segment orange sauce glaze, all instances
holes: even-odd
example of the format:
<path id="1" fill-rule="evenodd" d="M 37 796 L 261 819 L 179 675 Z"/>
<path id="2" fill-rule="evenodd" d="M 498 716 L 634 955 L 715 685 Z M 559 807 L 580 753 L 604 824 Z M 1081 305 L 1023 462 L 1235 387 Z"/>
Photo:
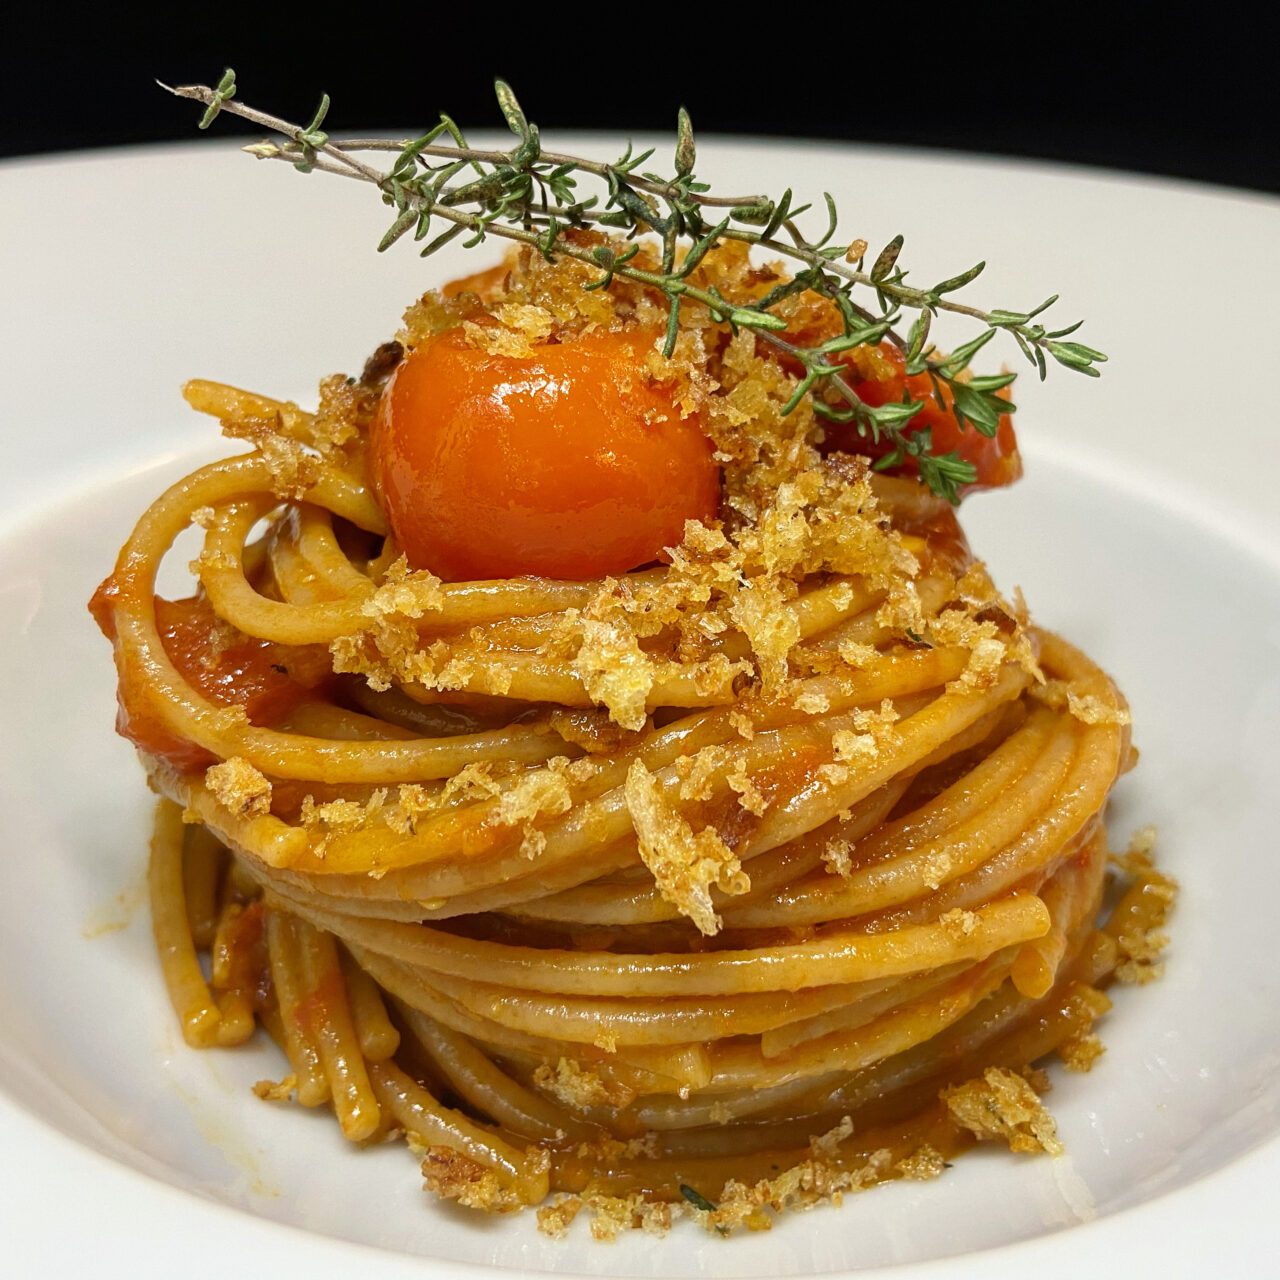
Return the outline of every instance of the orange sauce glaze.
<path id="1" fill-rule="evenodd" d="M 215 651 L 216 615 L 205 597 L 197 596 L 174 601 L 155 597 L 157 627 L 166 653 L 181 676 L 201 695 L 220 706 L 242 706 L 254 725 L 271 725 L 311 695 L 311 688 L 326 676 L 324 672 L 292 672 L 280 663 L 278 645 L 244 635 L 220 652 Z M 197 771 L 217 762 L 215 755 L 169 729 L 155 712 L 137 681 L 125 674 L 118 685 L 117 732 L 143 750 L 162 759 L 181 772 Z M 114 577 L 108 577 L 98 588 L 88 606 L 107 639 L 116 640 L 113 606 L 118 594 Z M 307 683 L 294 677 L 301 674 Z"/>

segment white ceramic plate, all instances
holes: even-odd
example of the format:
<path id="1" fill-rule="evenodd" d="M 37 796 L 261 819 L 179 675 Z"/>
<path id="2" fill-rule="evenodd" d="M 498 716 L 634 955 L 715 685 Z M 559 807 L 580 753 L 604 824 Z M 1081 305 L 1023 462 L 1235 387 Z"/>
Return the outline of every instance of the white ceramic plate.
<path id="1" fill-rule="evenodd" d="M 163 994 L 140 893 L 148 803 L 132 752 L 111 734 L 114 676 L 83 605 L 144 503 L 213 444 L 210 426 L 177 400 L 181 381 L 199 375 L 305 400 L 322 373 L 356 368 L 420 290 L 447 277 L 457 259 L 421 263 L 407 247 L 376 257 L 384 210 L 361 187 L 251 163 L 226 142 L 0 166 L 0 342 L 6 467 L 0 470 L 0 699 L 4 729 L 0 903 L 0 1221 L 9 1273 L 143 1277 L 216 1273 L 450 1277 L 546 1273 L 686 1277 L 842 1275 L 893 1266 L 898 1277 L 1264 1274 L 1280 1241 L 1272 1189 L 1280 1175 L 1275 761 L 1280 757 L 1280 463 L 1268 375 L 1280 338 L 1271 300 L 1280 295 L 1280 206 L 1268 199 L 1094 173 L 867 149 L 705 141 L 702 168 L 726 186 L 834 193 L 851 220 L 842 233 L 880 244 L 901 230 L 918 277 L 937 279 L 986 256 L 992 263 L 972 294 L 992 306 L 1027 306 L 1058 289 L 1065 318 L 1089 317 L 1083 336 L 1113 356 L 1100 384 L 1056 370 L 1046 385 L 1018 384 L 1028 479 L 1014 491 L 972 501 L 965 522 L 1003 583 L 1021 583 L 1038 617 L 1074 637 L 1116 674 L 1131 698 L 1143 763 L 1123 784 L 1113 818 L 1118 839 L 1142 822 L 1160 824 L 1162 858 L 1185 884 L 1166 980 L 1141 991 L 1122 990 L 1104 1029 L 1110 1052 L 1088 1077 L 1058 1076 L 1051 1102 L 1070 1154 L 1057 1162 L 978 1152 L 935 1183 L 885 1188 L 726 1242 L 690 1230 L 593 1246 L 581 1227 L 563 1244 L 538 1236 L 531 1216 L 483 1222 L 426 1200 L 404 1149 L 352 1152 L 323 1117 L 258 1103 L 248 1085 L 279 1070 L 271 1050 L 196 1053 L 183 1047 Z"/>

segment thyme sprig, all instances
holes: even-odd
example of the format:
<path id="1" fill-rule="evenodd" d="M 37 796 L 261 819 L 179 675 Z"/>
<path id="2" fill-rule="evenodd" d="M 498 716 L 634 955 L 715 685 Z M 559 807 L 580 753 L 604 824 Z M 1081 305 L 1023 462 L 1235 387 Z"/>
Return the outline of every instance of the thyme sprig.
<path id="1" fill-rule="evenodd" d="M 1049 330 L 1040 319 L 1058 295 L 1028 311 L 980 310 L 952 297 L 979 276 L 983 262 L 925 289 L 907 284 L 907 271 L 898 264 L 904 237 L 893 238 L 866 269 L 867 241 L 838 239 L 838 211 L 830 193 L 823 196 L 827 224 L 820 238 L 809 240 L 796 221 L 813 206 L 796 204 L 790 188 L 779 197 L 717 195 L 695 176 L 697 150 L 690 117 L 680 108 L 671 176 L 644 168 L 655 152 L 627 150 L 612 164 L 546 150 L 508 83 L 494 82 L 499 107 L 516 143 L 509 151 L 476 149 L 447 114 L 421 137 L 401 141 L 373 138 L 334 140 L 323 128 L 330 104 L 326 94 L 309 124 L 299 125 L 236 102 L 236 76 L 229 68 L 217 85 L 161 86 L 206 108 L 198 127 L 206 128 L 225 110 L 284 137 L 243 148 L 257 158 L 286 161 L 302 172 L 325 172 L 371 183 L 396 214 L 377 248 L 382 252 L 410 233 L 425 257 L 461 236 L 470 248 L 493 236 L 529 245 L 553 262 L 558 255 L 587 263 L 601 272 L 587 288 L 604 288 L 617 276 L 661 291 L 669 306 L 664 355 L 674 351 L 682 304 L 702 305 L 719 322 L 751 330 L 793 359 L 803 371 L 787 414 L 808 395 L 819 417 L 852 424 L 862 438 L 890 447 L 875 465 L 884 470 L 911 458 L 927 487 L 953 503 L 977 477 L 973 465 L 954 452 L 935 453 L 929 430 L 909 427 L 926 402 L 910 397 L 873 407 L 858 396 L 839 357 L 844 351 L 889 340 L 903 353 L 907 375 L 926 374 L 939 407 L 947 388 L 956 418 L 989 438 L 1014 405 L 1000 394 L 1017 375 L 972 376 L 971 359 L 1000 331 L 1009 333 L 1043 379 L 1050 361 L 1095 378 L 1106 355 L 1069 338 L 1081 323 Z M 749 307 L 738 305 L 689 279 L 701 259 L 723 239 L 753 244 L 798 264 L 795 274 Z M 806 290 L 830 300 L 842 320 L 842 333 L 811 347 L 784 338 L 787 323 L 774 309 L 785 299 Z M 565 236 L 577 228 L 607 228 L 633 239 L 656 235 L 661 247 L 660 270 L 638 266 L 639 245 L 577 244 Z M 940 311 L 966 316 L 983 326 L 977 336 L 945 355 L 928 342 L 931 321 Z M 390 168 L 380 168 L 364 157 L 394 152 Z M 904 338 L 897 330 L 905 312 L 917 313 Z M 584 178 L 596 180 L 602 188 L 587 195 L 579 186 Z"/>

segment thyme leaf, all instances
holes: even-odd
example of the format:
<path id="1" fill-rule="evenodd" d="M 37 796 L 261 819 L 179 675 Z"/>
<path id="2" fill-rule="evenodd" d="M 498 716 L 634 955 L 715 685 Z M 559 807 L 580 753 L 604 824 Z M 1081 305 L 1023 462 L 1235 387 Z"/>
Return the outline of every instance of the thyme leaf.
<path id="1" fill-rule="evenodd" d="M 907 271 L 898 265 L 905 238 L 894 236 L 865 271 L 866 239 L 837 242 L 838 211 L 832 196 L 823 192 L 824 229 L 817 240 L 809 240 L 796 222 L 811 206 L 795 205 L 793 192 L 722 196 L 696 178 L 697 147 L 688 111 L 678 111 L 672 176 L 640 169 L 655 153 L 633 154 L 630 144 L 613 163 L 547 151 L 508 83 L 494 82 L 499 109 L 515 142 L 510 151 L 476 149 L 447 114 L 417 139 L 334 139 L 322 127 L 330 107 L 327 94 L 305 127 L 239 103 L 235 73 L 229 67 L 216 85 L 160 86 L 204 105 L 201 130 L 225 110 L 282 137 L 243 148 L 255 158 L 286 161 L 302 172 L 326 172 L 375 185 L 396 216 L 377 247 L 382 252 L 409 232 L 422 241 L 436 219 L 446 225 L 420 251 L 425 257 L 462 234 L 468 248 L 494 236 L 528 245 L 552 262 L 560 255 L 590 264 L 601 272 L 587 288 L 606 288 L 616 276 L 653 288 L 666 296 L 669 317 L 663 354 L 674 351 L 682 301 L 707 308 L 715 320 L 749 330 L 796 361 L 802 372 L 784 414 L 809 397 L 816 414 L 831 422 L 852 423 L 860 436 L 890 449 L 875 465 L 884 470 L 911 459 L 925 485 L 953 504 L 977 477 L 975 467 L 954 452 L 934 453 L 929 430 L 911 426 L 926 401 L 910 399 L 872 407 L 858 397 L 840 355 L 860 346 L 891 342 L 904 354 L 907 375 L 928 374 L 935 403 L 946 409 L 945 387 L 958 422 L 990 437 L 1015 406 L 1001 394 L 1016 375 L 970 376 L 969 362 L 999 331 L 1009 334 L 1043 380 L 1050 362 L 1094 378 L 1106 355 L 1069 337 L 1081 322 L 1049 330 L 1038 318 L 1058 301 L 1056 293 L 1031 310 L 981 310 L 952 297 L 979 276 L 983 262 L 925 289 L 906 284 Z M 714 290 L 699 288 L 688 279 L 702 258 L 724 239 L 758 246 L 797 264 L 794 277 L 749 307 L 732 305 Z M 772 309 L 800 291 L 812 291 L 834 304 L 844 330 L 836 338 L 809 347 L 786 339 L 786 321 Z M 661 243 L 661 270 L 636 265 L 633 252 L 576 243 L 566 233 L 599 226 L 624 232 L 627 238 L 652 235 Z M 940 312 L 962 315 L 982 326 L 976 336 L 944 356 L 928 343 L 931 318 Z M 916 312 L 905 339 L 895 328 L 904 312 Z M 596 195 L 581 195 L 580 182 L 590 179 L 603 187 Z M 369 161 L 381 152 L 393 155 L 389 170 Z M 874 308 L 855 301 L 854 290 L 864 291 Z"/>

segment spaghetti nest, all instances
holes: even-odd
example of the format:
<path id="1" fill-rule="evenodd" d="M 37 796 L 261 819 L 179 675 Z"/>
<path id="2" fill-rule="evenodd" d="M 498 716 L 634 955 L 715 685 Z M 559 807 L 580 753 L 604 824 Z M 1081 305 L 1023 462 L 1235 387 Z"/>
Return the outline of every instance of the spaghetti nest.
<path id="1" fill-rule="evenodd" d="M 262 1023 L 287 1052 L 290 1074 L 261 1093 L 331 1107 L 352 1141 L 406 1135 L 434 1191 L 486 1210 L 536 1204 L 553 1232 L 588 1201 L 598 1236 L 686 1211 L 717 1227 L 768 1225 L 766 1211 L 903 1176 L 930 1176 L 974 1137 L 1001 1136 L 1018 1150 L 1058 1147 L 1026 1067 L 1055 1049 L 1085 1065 L 1113 971 L 1149 975 L 1170 885 L 1145 863 L 1104 929 L 1096 927 L 1108 861 L 1102 807 L 1131 758 L 1126 705 L 1100 669 L 998 594 L 946 506 L 910 479 L 873 476 L 864 459 L 828 451 L 807 405 L 783 415 L 798 375 L 752 335 L 691 316 L 669 361 L 653 350 L 648 372 L 711 435 L 724 479 L 718 519 L 691 523 L 663 562 L 608 580 L 446 582 L 406 564 L 366 478 L 367 431 L 386 379 L 405 349 L 458 326 L 507 353 L 583 330 L 656 324 L 664 307 L 635 285 L 586 292 L 587 269 L 530 255 L 446 297 L 428 293 L 358 379 L 326 380 L 317 413 L 208 383 L 189 384 L 187 397 L 254 448 L 181 479 L 144 514 L 95 604 L 116 649 L 123 722 L 161 795 L 151 866 L 154 923 L 169 990 L 190 1044 L 236 1044 Z M 178 535 L 193 522 L 205 530 L 192 601 L 156 601 L 156 569 Z M 699 264 L 701 282 L 745 303 L 778 281 L 729 245 Z M 821 320 L 822 300 L 800 293 L 781 307 L 795 327 Z"/>

